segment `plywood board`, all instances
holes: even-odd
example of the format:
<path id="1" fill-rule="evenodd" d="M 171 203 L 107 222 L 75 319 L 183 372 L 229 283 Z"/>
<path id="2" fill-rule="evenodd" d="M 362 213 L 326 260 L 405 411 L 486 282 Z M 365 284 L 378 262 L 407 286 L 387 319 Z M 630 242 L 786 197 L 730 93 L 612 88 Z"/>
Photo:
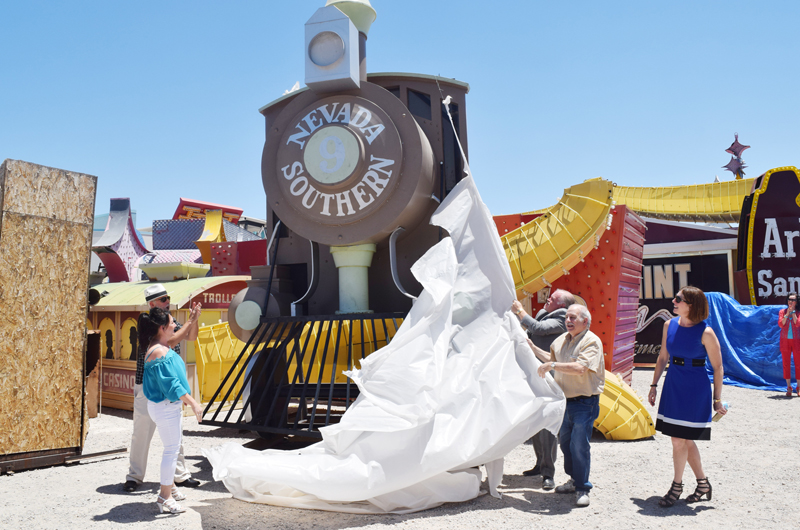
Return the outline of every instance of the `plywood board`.
<path id="1" fill-rule="evenodd" d="M 88 416 L 84 411 L 84 357 L 89 263 L 91 243 L 96 177 L 6 159 L 0 167 L 0 311 L 0 455 L 83 446 Z"/>
<path id="2" fill-rule="evenodd" d="M 6 159 L 0 168 L 0 182 L 3 190 L 0 208 L 5 211 L 36 216 L 93 226 L 96 186 L 96 177 L 88 175 L 43 166 L 21 161 Z"/>

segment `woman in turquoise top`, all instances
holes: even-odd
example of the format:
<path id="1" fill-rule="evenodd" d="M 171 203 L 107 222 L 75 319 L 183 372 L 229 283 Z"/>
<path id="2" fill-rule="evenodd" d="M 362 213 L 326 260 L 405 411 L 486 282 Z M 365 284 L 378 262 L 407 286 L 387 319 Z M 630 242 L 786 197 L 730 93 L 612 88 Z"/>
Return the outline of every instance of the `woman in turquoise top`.
<path id="1" fill-rule="evenodd" d="M 138 324 L 141 336 L 149 344 L 145 358 L 143 385 L 143 391 L 148 400 L 148 412 L 156 425 L 164 446 L 160 472 L 160 482 L 161 486 L 157 504 L 160 513 L 180 513 L 185 511 L 174 499 L 181 500 L 186 498 L 174 486 L 174 476 L 182 435 L 182 418 L 181 403 L 185 403 L 191 407 L 197 418 L 198 422 L 202 422 L 202 409 L 189 393 L 189 388 L 184 361 L 167 345 L 175 330 L 175 323 L 169 312 L 157 307 L 140 315 Z"/>

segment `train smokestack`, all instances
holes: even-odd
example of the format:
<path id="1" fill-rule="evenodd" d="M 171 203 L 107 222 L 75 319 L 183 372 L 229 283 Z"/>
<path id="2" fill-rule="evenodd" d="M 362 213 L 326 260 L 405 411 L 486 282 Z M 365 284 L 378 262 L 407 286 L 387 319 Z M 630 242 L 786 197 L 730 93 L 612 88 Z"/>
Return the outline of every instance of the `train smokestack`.
<path id="1" fill-rule="evenodd" d="M 367 0 L 328 0 L 325 7 L 318 9 L 305 25 L 306 59 L 306 86 L 317 92 L 329 92 L 359 88 L 361 81 L 366 81 L 366 41 L 369 30 L 376 17 L 376 12 Z"/>

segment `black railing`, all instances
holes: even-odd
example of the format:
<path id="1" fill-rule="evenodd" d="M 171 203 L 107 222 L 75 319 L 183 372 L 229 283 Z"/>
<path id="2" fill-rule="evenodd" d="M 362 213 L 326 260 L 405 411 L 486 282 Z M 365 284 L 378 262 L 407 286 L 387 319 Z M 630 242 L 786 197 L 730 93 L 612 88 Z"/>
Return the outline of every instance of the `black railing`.
<path id="1" fill-rule="evenodd" d="M 386 345 L 393 338 L 405 315 L 401 313 L 366 314 L 263 318 L 216 391 L 204 411 L 204 424 L 245 429 L 277 435 L 292 435 L 320 439 L 319 428 L 337 422 L 358 395 L 358 388 L 341 372 L 358 367 L 357 362 Z"/>

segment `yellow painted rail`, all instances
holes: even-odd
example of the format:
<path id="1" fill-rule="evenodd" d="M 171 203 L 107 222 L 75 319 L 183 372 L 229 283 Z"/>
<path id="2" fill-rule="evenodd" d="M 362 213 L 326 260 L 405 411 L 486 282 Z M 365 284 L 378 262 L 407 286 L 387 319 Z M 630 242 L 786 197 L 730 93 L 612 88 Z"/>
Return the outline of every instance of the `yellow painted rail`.
<path id="1" fill-rule="evenodd" d="M 315 384 L 320 380 L 330 383 L 332 371 L 336 369 L 334 383 L 345 383 L 347 378 L 342 372 L 343 368 L 349 369 L 360 368 L 358 361 L 386 345 L 396 333 L 403 320 L 398 318 L 396 327 L 393 319 L 385 319 L 377 322 L 374 328 L 365 321 L 331 321 L 307 323 L 298 340 L 300 349 L 308 342 L 308 347 L 302 361 L 302 374 L 296 379 L 301 382 L 307 375 L 309 384 Z M 289 366 L 289 381 L 293 380 L 298 366 L 295 358 Z M 291 341 L 286 347 L 288 361 L 295 341 Z M 352 343 L 352 351 L 348 348 Z M 328 343 L 326 348 L 326 337 Z"/>
<path id="2" fill-rule="evenodd" d="M 288 365 L 288 382 L 308 380 L 308 384 L 316 384 L 320 379 L 327 384 L 335 370 L 335 383 L 344 383 L 348 378 L 341 372 L 345 369 L 359 368 L 359 360 L 381 348 L 394 336 L 403 320 L 397 318 L 397 326 L 393 319 L 377 320 L 374 327 L 363 321 L 336 321 L 310 322 L 305 325 L 299 337 L 281 345 L 285 350 L 285 359 L 292 362 Z M 209 402 L 246 344 L 233 336 L 228 322 L 200 327 L 195 343 L 198 383 L 202 402 Z M 295 378 L 298 367 L 296 350 L 305 350 L 301 363 L 301 373 Z M 243 376 L 238 378 L 232 397 L 236 396 L 244 380 Z M 218 395 L 225 396 L 233 378 L 232 376 Z M 265 347 L 273 347 L 282 340 L 276 337 Z"/>

